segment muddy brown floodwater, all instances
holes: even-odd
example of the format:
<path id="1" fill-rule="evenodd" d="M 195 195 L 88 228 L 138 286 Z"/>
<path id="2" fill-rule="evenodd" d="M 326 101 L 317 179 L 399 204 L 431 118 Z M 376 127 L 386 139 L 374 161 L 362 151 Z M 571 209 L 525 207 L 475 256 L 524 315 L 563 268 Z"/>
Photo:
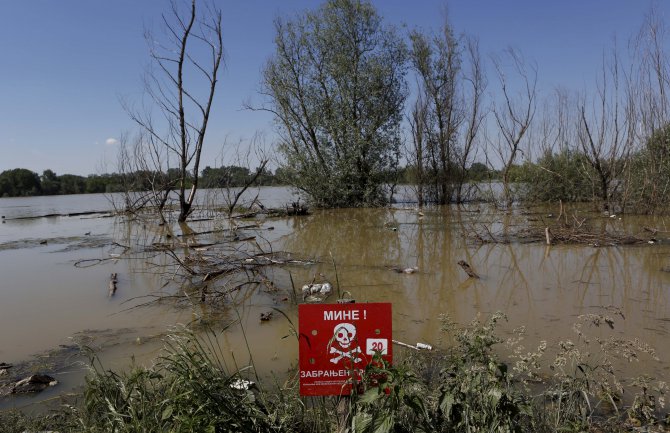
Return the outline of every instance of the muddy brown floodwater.
<path id="1" fill-rule="evenodd" d="M 257 289 L 215 308 L 197 302 L 177 308 L 167 302 L 132 310 L 148 294 L 176 289 L 165 275 L 155 275 L 160 255 L 125 254 L 117 244 L 134 247 L 165 240 L 166 229 L 150 222 L 136 223 L 121 217 L 58 217 L 8 221 L 0 226 L 0 362 L 18 363 L 75 341 L 98 347 L 103 365 L 119 368 L 129 365 L 132 354 L 139 363 L 148 362 L 159 353 L 162 338 L 174 324 L 206 322 L 216 330 L 239 319 L 221 338 L 222 346 L 238 368 L 253 362 L 262 375 L 283 375 L 297 364 L 297 342 L 291 332 L 297 325 L 297 307 L 292 301 L 291 278 L 298 287 L 314 280 L 326 279 L 359 302 L 392 302 L 395 339 L 410 343 L 423 342 L 439 347 L 449 344 L 439 319 L 444 313 L 460 324 L 501 311 L 509 318 L 501 330 L 503 337 L 519 326 L 526 327 L 528 350 L 544 339 L 551 345 L 561 340 L 578 340 L 572 326 L 582 314 L 605 314 L 615 318 L 614 328 L 588 329 L 592 334 L 640 340 L 655 347 L 659 360 L 642 355 L 637 362 L 618 366 L 626 375 L 647 374 L 667 381 L 670 377 L 670 349 L 667 343 L 670 329 L 670 235 L 665 218 L 635 216 L 608 216 L 582 211 L 600 229 L 635 234 L 650 226 L 659 230 L 655 243 L 626 246 L 562 245 L 547 246 L 542 243 L 482 243 L 470 235 L 474 230 L 511 231 L 535 221 L 550 220 L 557 209 L 537 208 L 505 214 L 485 205 L 472 205 L 460 209 L 452 206 L 430 208 L 348 209 L 316 211 L 306 217 L 260 218 L 238 224 L 255 223 L 259 228 L 251 230 L 266 250 L 290 252 L 292 257 L 315 260 L 315 264 L 266 268 L 266 276 L 274 282 L 277 291 Z M 8 218 L 49 212 L 42 198 L 0 200 L 0 213 Z M 105 199 L 92 196 L 60 197 L 60 207 L 103 211 Z M 83 369 L 72 367 L 58 373 L 61 385 L 45 392 L 43 398 L 74 388 L 82 381 Z M 260 190 L 266 206 L 280 206 L 294 198 L 289 191 L 279 187 Z M 226 224 L 218 214 L 203 212 L 214 220 L 190 222 L 189 227 L 196 231 L 208 231 Z M 118 291 L 112 298 L 107 295 L 110 272 L 119 274 Z M 463 259 L 482 277 L 470 279 L 457 263 Z M 276 308 L 284 312 L 290 321 L 278 313 L 268 322 L 259 321 L 260 314 Z M 0 408 L 28 404 L 26 399 L 2 399 Z M 217 241 L 215 235 L 198 237 L 199 242 Z M 417 268 L 415 273 L 398 273 L 394 269 Z"/>

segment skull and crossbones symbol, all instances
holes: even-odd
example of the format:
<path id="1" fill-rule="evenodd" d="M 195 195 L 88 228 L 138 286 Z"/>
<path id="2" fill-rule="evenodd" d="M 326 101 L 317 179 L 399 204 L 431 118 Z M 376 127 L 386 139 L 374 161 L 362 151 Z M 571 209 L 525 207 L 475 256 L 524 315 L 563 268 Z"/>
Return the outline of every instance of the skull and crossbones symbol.
<path id="1" fill-rule="evenodd" d="M 334 327 L 334 338 L 341 349 L 331 346 L 330 349 L 330 354 L 335 354 L 336 356 L 330 359 L 331 362 L 336 364 L 342 359 L 347 358 L 356 363 L 360 362 L 362 360 L 358 356 L 358 354 L 362 353 L 360 347 L 356 346 L 352 348 L 356 334 L 356 328 L 353 324 L 347 323 L 340 323 Z"/>

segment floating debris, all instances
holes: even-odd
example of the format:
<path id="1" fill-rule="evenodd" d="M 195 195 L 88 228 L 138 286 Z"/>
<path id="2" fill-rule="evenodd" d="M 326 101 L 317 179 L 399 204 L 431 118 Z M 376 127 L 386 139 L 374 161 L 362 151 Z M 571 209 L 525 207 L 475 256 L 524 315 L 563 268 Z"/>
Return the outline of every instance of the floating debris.
<path id="1" fill-rule="evenodd" d="M 239 378 L 232 381 L 229 386 L 234 389 L 241 390 L 249 390 L 255 387 L 255 382 L 254 382 L 240 378 Z"/>
<path id="2" fill-rule="evenodd" d="M 12 388 L 11 392 L 12 394 L 40 392 L 50 386 L 55 386 L 59 382 L 50 376 L 41 374 L 35 374 L 16 382 Z"/>
<path id="3" fill-rule="evenodd" d="M 396 340 L 392 340 L 393 343 L 397 345 L 413 349 L 418 351 L 423 350 L 431 351 L 433 348 L 431 345 L 424 343 L 417 342 L 416 345 L 413 345 L 409 344 Z"/>
<path id="4" fill-rule="evenodd" d="M 303 299 L 310 295 L 327 296 L 332 292 L 332 285 L 327 282 L 323 283 L 315 283 L 307 284 L 302 287 Z"/>
<path id="5" fill-rule="evenodd" d="M 110 277 L 109 287 L 108 296 L 111 297 L 116 293 L 117 289 L 117 284 L 118 280 L 117 277 L 117 273 L 112 273 Z"/>
<path id="6" fill-rule="evenodd" d="M 399 267 L 392 267 L 391 269 L 396 272 L 398 273 L 411 274 L 418 272 L 419 268 L 416 266 L 414 267 L 403 268 Z"/>
<path id="7" fill-rule="evenodd" d="M 349 298 L 342 298 L 335 301 L 339 304 L 345 304 L 354 303 L 356 302 L 355 299 Z"/>
<path id="8" fill-rule="evenodd" d="M 471 278 L 480 279 L 480 277 L 472 268 L 468 263 L 461 259 L 458 263 L 461 267 L 468 275 Z"/>

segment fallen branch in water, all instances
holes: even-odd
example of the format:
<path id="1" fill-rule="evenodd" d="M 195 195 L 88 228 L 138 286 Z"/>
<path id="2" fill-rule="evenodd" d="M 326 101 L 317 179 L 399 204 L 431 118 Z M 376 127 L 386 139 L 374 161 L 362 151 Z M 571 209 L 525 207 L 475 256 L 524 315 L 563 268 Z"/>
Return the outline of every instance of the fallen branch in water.
<path id="1" fill-rule="evenodd" d="M 108 296 L 111 297 L 116 293 L 117 289 L 117 273 L 112 273 L 110 277 L 109 287 Z"/>
<path id="2" fill-rule="evenodd" d="M 466 273 L 470 278 L 479 279 L 480 279 L 480 277 L 471 267 L 468 263 L 463 260 L 459 260 L 458 264 Z"/>
<path id="3" fill-rule="evenodd" d="M 633 234 L 613 231 L 605 229 L 595 229 L 588 226 L 583 219 L 579 220 L 575 219 L 575 223 L 572 227 L 561 223 L 549 226 L 536 226 L 532 225 L 519 228 L 512 227 L 494 232 L 485 223 L 470 229 L 468 235 L 478 243 L 495 243 L 499 244 L 520 243 L 543 243 L 547 245 L 566 244 L 583 244 L 596 247 L 607 246 L 653 244 L 659 242 L 655 232 L 647 230 L 642 234 Z"/>

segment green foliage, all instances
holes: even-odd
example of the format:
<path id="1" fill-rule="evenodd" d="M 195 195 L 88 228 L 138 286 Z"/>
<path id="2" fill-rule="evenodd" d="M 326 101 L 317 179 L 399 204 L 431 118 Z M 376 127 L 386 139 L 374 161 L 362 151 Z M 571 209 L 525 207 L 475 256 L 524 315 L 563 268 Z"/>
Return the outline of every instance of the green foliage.
<path id="1" fill-rule="evenodd" d="M 589 175 L 591 169 L 583 153 L 566 149 L 558 153 L 547 152 L 535 163 L 527 162 L 520 166 L 514 166 L 511 170 L 510 175 L 512 182 L 519 182 L 523 184 L 522 190 L 524 199 L 529 201 L 544 202 L 555 202 L 561 200 L 565 202 L 582 202 L 592 200 L 597 193 Z"/>
<path id="2" fill-rule="evenodd" d="M 18 169 L 7 170 L 0 173 L 0 197 L 32 196 L 41 194 L 41 186 L 39 176 L 35 173 L 27 169 L 17 168 Z"/>
<path id="3" fill-rule="evenodd" d="M 117 174 L 90 175 L 86 177 L 70 174 L 58 175 L 50 169 L 45 170 L 41 176 L 31 171 L 24 169 L 14 169 L 0 173 L 0 197 L 73 194 L 92 193 L 105 193 L 118 192 L 123 190 L 122 186 L 124 181 L 121 175 Z M 139 184 L 135 187 L 140 189 L 148 186 Z"/>
<path id="4" fill-rule="evenodd" d="M 84 177 L 70 174 L 65 174 L 58 177 L 58 180 L 60 184 L 60 194 L 80 194 L 85 192 L 86 186 L 86 180 Z"/>
<path id="5" fill-rule="evenodd" d="M 362 394 L 357 394 L 352 397 L 353 416 L 351 417 L 352 431 L 358 433 L 417 432 L 425 432 L 433 430 L 430 420 L 430 416 L 424 400 L 427 393 L 426 387 L 407 363 L 400 363 L 396 366 L 391 366 L 385 363 L 381 357 L 376 357 L 372 364 L 368 365 L 363 377 L 363 382 L 367 387 Z"/>
<path id="6" fill-rule="evenodd" d="M 510 432 L 527 431 L 529 420 L 532 416 L 532 401 L 514 385 L 506 364 L 500 361 L 493 350 L 493 346 L 503 341 L 495 334 L 496 323 L 504 316 L 494 315 L 485 324 L 475 321 L 468 327 L 457 333 L 456 337 L 457 345 L 448 362 L 449 368 L 443 370 L 439 401 L 439 418 L 442 424 L 448 431 L 469 432 L 481 431 Z"/>
<path id="7" fill-rule="evenodd" d="M 83 409 L 78 413 L 82 431 L 95 432 L 243 432 L 273 431 L 268 422 L 263 404 L 252 391 L 236 385 L 241 378 L 239 372 L 229 372 L 222 358 L 222 351 L 211 334 L 199 338 L 189 332 L 171 336 L 167 344 L 167 354 L 159 359 L 155 366 L 148 368 L 136 367 L 128 373 L 120 374 L 95 368 L 87 381 Z"/>
<path id="8" fill-rule="evenodd" d="M 616 373 L 616 360 L 635 361 L 644 353 L 654 356 L 653 350 L 637 340 L 627 340 L 601 332 L 591 338 L 585 331 L 586 327 L 614 328 L 614 318 L 601 314 L 582 314 L 574 326 L 578 341 L 564 340 L 550 351 L 555 357 L 548 365 L 541 363 L 547 352 L 547 342 L 541 342 L 536 351 L 527 352 L 521 344 L 524 333 L 518 329 L 505 341 L 499 337 L 498 325 L 504 316 L 496 314 L 484 321 L 476 320 L 459 329 L 443 317 L 444 329 L 453 344 L 445 352 L 396 354 L 395 365 L 387 365 L 379 356 L 368 366 L 348 401 L 337 398 L 302 398 L 298 396 L 296 377 L 290 377 L 285 385 L 263 392 L 236 386 L 241 372 L 227 369 L 215 336 L 207 332 L 198 337 L 188 330 L 168 337 L 166 353 L 150 368 L 135 367 L 129 373 L 117 373 L 96 368 L 88 378 L 82 404 L 49 416 L 29 417 L 16 412 L 0 413 L 0 426 L 10 426 L 9 431 L 32 429 L 97 432 L 301 432 L 342 431 L 347 425 L 352 433 L 431 432 L 468 433 L 483 432 L 510 433 L 514 432 L 599 431 L 624 432 L 623 421 L 639 426 L 658 424 L 668 390 L 666 383 L 639 376 L 625 383 Z M 620 402 L 625 385 L 634 393 L 627 408 Z M 502 343 L 513 352 L 503 360 L 500 347 Z M 601 416 L 611 412 L 610 419 Z"/>
<path id="9" fill-rule="evenodd" d="M 358 0 L 329 0 L 315 12 L 307 12 L 291 21 L 276 20 L 276 51 L 265 68 L 263 81 L 264 92 L 269 98 L 280 134 L 279 150 L 284 155 L 289 180 L 298 188 L 308 193 L 314 204 L 327 207 L 339 207 L 383 204 L 387 199 L 384 189 L 384 174 L 398 166 L 402 109 L 407 93 L 405 79 L 405 46 L 392 29 L 384 27 L 372 4 Z"/>
<path id="10" fill-rule="evenodd" d="M 411 44 L 410 59 L 420 81 L 421 98 L 425 105 L 421 107 L 421 115 L 414 120 L 415 149 L 417 162 L 422 168 L 422 177 L 416 181 L 425 186 L 427 200 L 440 204 L 445 204 L 451 202 L 456 183 L 463 180 L 465 176 L 457 162 L 458 149 L 456 144 L 459 139 L 458 127 L 460 112 L 459 99 L 460 75 L 462 63 L 462 49 L 450 26 L 446 23 L 439 35 L 432 38 L 419 31 L 413 31 L 410 35 Z M 418 135 L 422 137 L 421 143 L 418 139 Z"/>
<path id="11" fill-rule="evenodd" d="M 670 199 L 670 124 L 653 133 L 641 150 L 632 156 L 627 186 L 629 191 L 630 203 L 638 212 L 651 213 L 667 210 Z"/>
<path id="12" fill-rule="evenodd" d="M 471 166 L 467 173 L 466 180 L 474 182 L 481 182 L 487 180 L 489 180 L 498 174 L 491 170 L 485 164 L 478 162 L 474 162 Z"/>
<path id="13" fill-rule="evenodd" d="M 45 170 L 40 178 L 42 190 L 43 195 L 54 195 L 60 193 L 60 182 L 56 173 L 49 169 Z"/>
<path id="14" fill-rule="evenodd" d="M 250 168 L 232 165 L 213 168 L 208 166 L 202 171 L 200 181 L 202 187 L 207 188 L 230 188 L 247 186 L 257 171 L 250 172 Z M 269 170 L 264 168 L 254 183 L 256 186 L 274 185 L 280 182 Z"/>

